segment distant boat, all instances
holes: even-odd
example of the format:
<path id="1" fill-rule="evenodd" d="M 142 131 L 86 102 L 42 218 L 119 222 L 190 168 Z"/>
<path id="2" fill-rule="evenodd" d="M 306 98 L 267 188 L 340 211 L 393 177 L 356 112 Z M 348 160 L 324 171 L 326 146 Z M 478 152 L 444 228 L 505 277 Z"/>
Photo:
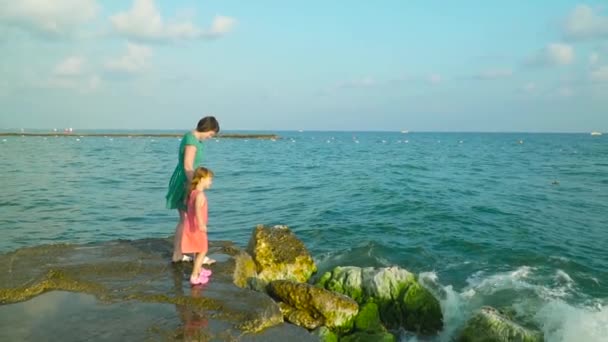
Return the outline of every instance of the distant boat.
<path id="1" fill-rule="evenodd" d="M 593 136 L 600 136 L 603 134 L 600 132 L 594 131 L 590 133 L 592 137 Z"/>
<path id="2" fill-rule="evenodd" d="M 410 132 L 407 130 L 402 130 L 401 133 L 406 134 Z"/>

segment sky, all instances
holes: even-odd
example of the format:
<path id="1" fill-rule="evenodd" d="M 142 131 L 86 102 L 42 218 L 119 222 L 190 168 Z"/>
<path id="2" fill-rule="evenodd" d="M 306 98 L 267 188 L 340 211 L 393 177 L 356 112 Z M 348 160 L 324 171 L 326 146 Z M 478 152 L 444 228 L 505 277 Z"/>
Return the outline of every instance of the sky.
<path id="1" fill-rule="evenodd" d="M 533 1 L 419 1 L 385 0 L 381 1 L 177 0 L 0 0 L 0 129 L 46 129 L 72 127 L 76 129 L 191 129 L 204 115 L 215 115 L 224 130 L 355 130 L 579 132 L 608 131 L 608 3 L 601 1 L 582 2 L 561 0 Z"/>

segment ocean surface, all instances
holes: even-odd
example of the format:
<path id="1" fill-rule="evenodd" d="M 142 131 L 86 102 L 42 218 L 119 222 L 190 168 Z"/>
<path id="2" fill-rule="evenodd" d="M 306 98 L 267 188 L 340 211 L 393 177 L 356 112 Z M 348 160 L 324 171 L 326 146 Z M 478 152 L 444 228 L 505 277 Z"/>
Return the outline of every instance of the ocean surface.
<path id="1" fill-rule="evenodd" d="M 447 326 L 438 340 L 447 341 L 476 308 L 486 304 L 512 311 L 521 320 L 543 330 L 548 341 L 608 341 L 608 136 L 594 137 L 584 134 L 327 132 L 267 132 L 281 135 L 279 140 L 215 139 L 206 141 L 205 165 L 215 171 L 214 187 L 208 191 L 211 240 L 231 240 L 245 247 L 255 224 L 287 224 L 307 245 L 322 272 L 338 265 L 377 266 L 399 265 L 419 274 L 424 284 L 440 296 Z M 164 195 L 177 161 L 178 138 L 131 138 L 81 137 L 76 133 L 70 137 L 0 137 L 0 187 L 0 254 L 23 247 L 59 243 L 95 243 L 108 240 L 165 237 L 173 233 L 178 213 L 165 209 Z M 401 340 L 414 341 L 415 337 L 402 334 Z"/>

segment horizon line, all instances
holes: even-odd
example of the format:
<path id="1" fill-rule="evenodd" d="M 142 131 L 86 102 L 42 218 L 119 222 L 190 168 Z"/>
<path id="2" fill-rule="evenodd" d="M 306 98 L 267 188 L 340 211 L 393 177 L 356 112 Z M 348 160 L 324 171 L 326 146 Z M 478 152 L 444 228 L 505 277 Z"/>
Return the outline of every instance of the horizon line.
<path id="1" fill-rule="evenodd" d="M 237 132 L 241 131 L 252 132 L 292 132 L 296 133 L 311 132 L 340 132 L 345 133 L 349 132 L 358 133 L 372 133 L 376 132 L 383 133 L 399 133 L 403 134 L 424 133 L 473 133 L 496 134 L 589 134 L 593 132 L 605 133 L 601 130 L 585 131 L 546 131 L 524 130 L 502 131 L 466 130 L 393 130 L 373 129 L 369 130 L 345 129 L 224 129 L 219 132 Z M 69 133 L 73 134 L 77 132 L 94 131 L 100 132 L 109 131 L 123 131 L 127 132 L 148 131 L 185 132 L 192 129 L 185 129 L 171 128 L 167 129 L 157 128 L 84 128 L 82 129 L 74 129 Z M 67 132 L 63 129 L 54 131 L 54 128 L 9 128 L 5 129 L 0 129 L 0 132 L 11 133 L 27 133 L 28 131 L 46 131 L 50 133 L 54 133 L 61 134 Z"/>

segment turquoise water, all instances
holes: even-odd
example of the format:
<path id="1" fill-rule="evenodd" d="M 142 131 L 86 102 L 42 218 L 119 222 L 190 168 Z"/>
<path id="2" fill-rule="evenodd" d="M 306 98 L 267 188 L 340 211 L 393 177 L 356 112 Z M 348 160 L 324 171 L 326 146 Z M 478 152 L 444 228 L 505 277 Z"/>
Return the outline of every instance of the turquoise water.
<path id="1" fill-rule="evenodd" d="M 424 283 L 441 297 L 447 326 L 441 338 L 446 340 L 471 312 L 484 304 L 513 310 L 518 318 L 543 330 L 549 341 L 600 341 L 608 335 L 608 139 L 584 134 L 529 134 L 338 132 L 278 132 L 284 138 L 276 141 L 228 139 L 207 141 L 206 165 L 215 171 L 214 188 L 209 191 L 210 239 L 232 240 L 244 247 L 255 224 L 288 224 L 306 244 L 323 271 L 337 265 L 379 266 L 398 265 L 420 274 Z M 0 199 L 0 253 L 22 247 L 61 242 L 82 243 L 172 235 L 177 214 L 164 208 L 165 189 L 177 159 L 178 138 L 116 138 L 74 137 L 0 137 L 0 168 L 3 195 Z"/>

